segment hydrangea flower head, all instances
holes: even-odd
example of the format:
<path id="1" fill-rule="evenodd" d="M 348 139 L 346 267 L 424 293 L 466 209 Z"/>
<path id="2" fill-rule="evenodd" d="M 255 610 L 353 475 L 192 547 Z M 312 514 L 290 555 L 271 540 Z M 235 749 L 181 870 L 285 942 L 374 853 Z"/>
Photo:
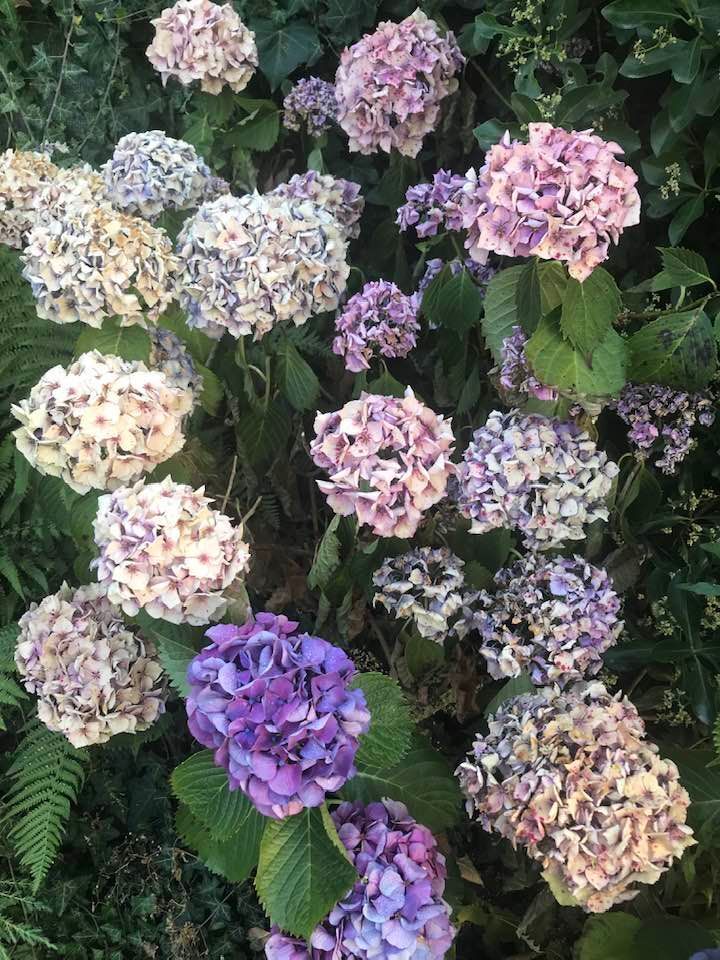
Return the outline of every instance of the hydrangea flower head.
<path id="1" fill-rule="evenodd" d="M 587 912 L 603 912 L 636 896 L 638 884 L 653 884 L 694 841 L 686 820 L 689 797 L 679 781 L 675 763 L 659 758 L 657 746 L 646 742 L 644 725 L 634 706 L 625 698 L 611 697 L 600 682 L 575 685 L 563 693 L 551 688 L 506 700 L 489 720 L 489 735 L 476 737 L 470 758 L 457 769 L 469 814 L 476 815 L 484 828 L 512 840 L 543 866 L 544 876 L 563 885 Z"/>
<path id="2" fill-rule="evenodd" d="M 535 256 L 567 263 L 570 275 L 582 282 L 606 258 L 611 243 L 617 243 L 624 229 L 639 222 L 640 200 L 636 187 L 637 175 L 616 157 L 623 152 L 617 143 L 604 141 L 590 131 L 569 132 L 546 123 L 530 123 L 528 144 L 510 140 L 509 133 L 487 152 L 484 166 L 477 172 L 469 170 L 462 197 L 463 223 L 468 232 L 466 244 L 472 257 L 483 263 L 489 251 L 508 256 Z"/>
<path id="3" fill-rule="evenodd" d="M 335 89 L 338 106 L 338 121 L 348 136 L 350 150 L 368 154 L 396 149 L 403 155 L 415 157 L 421 148 L 423 139 L 436 125 L 442 100 L 457 88 L 456 74 L 465 62 L 452 33 L 443 38 L 439 35 L 436 23 L 417 10 L 400 23 L 382 22 L 373 34 L 369 34 L 342 52 L 335 80 Z"/>
<path id="4" fill-rule="evenodd" d="M 108 598 L 131 617 L 143 608 L 150 616 L 176 623 L 204 625 L 223 616 L 227 605 L 223 593 L 249 566 L 249 549 L 242 536 L 242 529 L 233 526 L 229 517 L 210 507 L 211 499 L 204 496 L 204 487 L 195 490 L 168 477 L 161 482 L 146 484 L 143 480 L 100 497 L 93 531 L 100 555 L 93 562 L 99 581 L 106 586 Z"/>
<path id="5" fill-rule="evenodd" d="M 370 361 L 375 354 L 388 358 L 405 357 L 414 349 L 420 325 L 418 320 L 419 300 L 417 295 L 406 295 L 392 282 L 381 280 L 365 284 L 361 291 L 350 298 L 336 317 L 335 324 L 337 334 L 332 345 L 333 352 L 344 358 L 346 369 L 356 373 L 370 368 Z"/>
<path id="6" fill-rule="evenodd" d="M 175 296 L 177 264 L 170 240 L 164 232 L 141 219 L 119 212 L 106 203 L 70 207 L 59 217 L 37 225 L 31 230 L 22 258 L 24 264 L 23 275 L 30 283 L 40 317 L 62 324 L 79 321 L 100 329 L 104 318 L 118 316 L 123 327 L 135 324 L 144 326 L 161 315 Z"/>
<path id="7" fill-rule="evenodd" d="M 58 365 L 46 372 L 32 389 L 29 398 L 11 408 L 21 425 L 14 433 L 18 449 L 41 474 L 60 477 L 76 492 L 85 493 L 92 488 L 110 490 L 134 481 L 178 452 L 184 446 L 183 419 L 192 409 L 191 391 L 173 386 L 161 372 L 148 370 L 142 362 L 127 360 L 93 351 L 82 355 L 67 368 Z"/>
<path id="8" fill-rule="evenodd" d="M 480 651 L 494 680 L 518 677 L 524 669 L 536 685 L 552 683 L 562 686 L 597 674 L 602 665 L 602 654 L 617 641 L 624 625 L 619 618 L 621 603 L 605 570 L 593 566 L 581 557 L 540 560 L 535 553 L 529 553 L 509 568 L 501 569 L 495 576 L 496 592 L 492 595 L 484 590 L 470 599 L 453 629 L 459 637 L 480 635 Z"/>
<path id="9" fill-rule="evenodd" d="M 296 131 L 305 130 L 311 137 L 318 137 L 332 126 L 337 119 L 338 109 L 334 85 L 316 77 L 306 77 L 298 80 L 285 97 L 283 103 L 283 125 L 286 129 Z"/>
<path id="10" fill-rule="evenodd" d="M 228 191 L 228 183 L 213 175 L 193 146 L 183 141 L 168 137 L 159 129 L 141 133 L 129 133 L 119 140 L 111 157 L 102 169 L 109 199 L 117 208 L 153 221 L 166 210 L 181 210 L 198 206 L 204 201 Z"/>
<path id="11" fill-rule="evenodd" d="M 464 176 L 458 176 L 440 168 L 434 175 L 431 183 L 423 183 L 410 187 L 406 192 L 406 203 L 398 208 L 396 222 L 403 232 L 413 227 L 420 238 L 435 236 L 440 230 L 460 230 L 463 226 L 463 215 L 460 202 L 466 181 Z"/>
<path id="12" fill-rule="evenodd" d="M 440 960 L 450 949 L 455 933 L 450 921 L 450 906 L 442 899 L 447 873 L 445 859 L 438 850 L 436 840 L 427 828 L 415 821 L 403 804 L 388 799 L 365 806 L 359 803 L 342 803 L 331 814 L 339 836 L 358 874 L 358 879 L 352 889 L 332 910 L 311 936 L 309 945 L 274 929 L 265 946 L 266 960 L 430 960 Z"/>
<path id="13" fill-rule="evenodd" d="M 246 87 L 258 64 L 258 56 L 254 33 L 245 26 L 230 3 L 219 5 L 208 0 L 179 0 L 174 5 L 163 10 L 158 18 L 152 21 L 156 35 L 147 50 L 148 60 L 160 74 L 164 86 L 170 76 L 176 77 L 183 86 L 199 80 L 201 90 L 210 94 L 219 94 L 226 84 L 237 94 Z"/>
<path id="14" fill-rule="evenodd" d="M 471 521 L 470 533 L 484 533 L 497 527 L 516 528 L 523 534 L 525 545 L 533 549 L 547 550 L 567 540 L 584 539 L 586 525 L 597 519 L 607 519 L 608 513 L 605 502 L 619 469 L 573 421 L 566 422 L 536 414 L 525 415 L 514 409 L 509 413 L 491 412 L 485 425 L 475 432 L 458 468 L 458 503 L 461 513 Z"/>
<path id="15" fill-rule="evenodd" d="M 695 444 L 691 432 L 697 424 L 707 427 L 713 425 L 715 418 L 715 400 L 709 393 L 691 393 L 656 384 L 627 384 L 616 401 L 610 405 L 629 427 L 628 438 L 633 446 L 653 459 L 657 467 L 665 474 L 673 474 Z"/>
<path id="16" fill-rule="evenodd" d="M 355 774 L 354 760 L 359 744 L 358 737 L 369 729 L 370 717 L 362 691 L 348 689 L 356 669 L 345 653 L 325 640 L 297 631 L 298 623 L 270 613 L 259 613 L 241 626 L 226 624 L 213 627 L 206 634 L 213 641 L 192 660 L 188 668 L 189 694 L 186 705 L 190 732 L 201 744 L 214 750 L 215 762 L 227 770 L 230 790 L 241 789 L 264 816 L 280 819 L 323 804 L 326 792 L 336 791 Z"/>
<path id="17" fill-rule="evenodd" d="M 165 377 L 170 385 L 177 389 L 190 392 L 194 404 L 199 403 L 199 396 L 202 390 L 203 378 L 196 368 L 192 358 L 181 339 L 171 331 L 161 327 L 151 327 L 148 332 L 151 340 L 151 347 L 148 365 L 152 370 L 159 370 Z"/>
<path id="18" fill-rule="evenodd" d="M 239 198 L 224 196 L 202 205 L 194 217 L 187 221 L 178 237 L 178 250 L 181 269 L 181 305 L 188 315 L 188 324 L 218 340 L 226 330 L 235 337 L 251 334 L 258 341 L 278 323 L 288 321 L 301 326 L 312 314 L 335 309 L 348 278 L 345 237 L 335 218 L 310 201 L 254 193 Z"/>
<path id="19" fill-rule="evenodd" d="M 454 441 L 450 423 L 417 400 L 409 387 L 403 399 L 363 393 L 358 400 L 349 401 L 340 411 L 317 415 L 314 426 L 316 435 L 311 444 L 311 455 L 316 465 L 327 471 L 331 479 L 317 482 L 334 513 L 346 516 L 355 513 L 360 524 L 368 524 L 376 535 L 406 538 L 413 536 L 425 510 L 442 499 L 445 494 L 448 479 L 456 470 L 450 459 Z"/>
<path id="20" fill-rule="evenodd" d="M 294 175 L 289 181 L 274 188 L 271 195 L 287 198 L 292 201 L 309 200 L 334 219 L 346 239 L 356 238 L 360 232 L 359 222 L 365 206 L 365 200 L 360 194 L 360 184 L 327 174 L 320 174 L 315 171 L 307 171 L 306 173 Z"/>
<path id="21" fill-rule="evenodd" d="M 15 654 L 15 662 L 27 690 L 38 697 L 38 717 L 50 730 L 61 733 L 77 748 L 107 742 L 114 734 L 139 732 L 148 728 L 164 711 L 165 692 L 161 680 L 162 670 L 153 645 L 128 629 L 100 586 L 88 585 L 73 589 L 64 583 L 58 592 L 31 606 L 19 621 L 20 634 Z"/>
<path id="22" fill-rule="evenodd" d="M 464 562 L 447 548 L 419 547 L 399 556 L 386 560 L 373 576 L 373 584 L 376 589 L 373 599 L 373 604 L 380 604 L 397 619 L 411 619 L 420 635 L 442 644 L 450 629 L 451 621 L 461 610 L 463 605 L 464 577 L 463 572 Z"/>
<path id="23" fill-rule="evenodd" d="M 512 398 L 532 397 L 545 401 L 553 401 L 557 399 L 558 393 L 554 388 L 544 385 L 532 374 L 525 352 L 526 336 L 520 326 L 514 326 L 510 335 L 504 339 L 501 347 L 502 361 L 500 367 L 500 384 L 503 390 Z"/>

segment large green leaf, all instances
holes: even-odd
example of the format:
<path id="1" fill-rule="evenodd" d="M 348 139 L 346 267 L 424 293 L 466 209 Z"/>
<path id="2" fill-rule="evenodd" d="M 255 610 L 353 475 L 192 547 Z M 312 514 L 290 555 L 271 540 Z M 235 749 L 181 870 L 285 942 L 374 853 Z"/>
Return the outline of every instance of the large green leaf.
<path id="1" fill-rule="evenodd" d="M 237 430 L 239 439 L 250 461 L 255 465 L 266 463 L 275 459 L 281 454 L 291 429 L 291 421 L 284 401 L 280 398 L 275 398 L 266 409 L 258 408 L 242 413 Z"/>
<path id="2" fill-rule="evenodd" d="M 308 585 L 312 590 L 317 587 L 324 588 L 327 584 L 340 563 L 340 549 L 341 545 L 337 533 L 340 520 L 340 516 L 336 515 L 330 523 L 316 549 L 312 565 L 307 578 Z"/>
<path id="3" fill-rule="evenodd" d="M 535 688 L 527 672 L 521 671 L 520 675 L 505 682 L 494 696 L 483 709 L 486 716 L 494 714 L 501 705 L 510 698 L 533 692 Z"/>
<path id="4" fill-rule="evenodd" d="M 254 31 L 258 52 L 260 69 L 268 80 L 273 91 L 300 65 L 307 62 L 320 50 L 319 40 L 315 29 L 308 23 L 300 19 L 294 18 L 283 25 L 268 19 L 257 19 L 250 24 Z"/>
<path id="5" fill-rule="evenodd" d="M 620 291 L 611 275 L 604 268 L 597 267 L 583 283 L 571 278 L 569 279 L 564 294 L 560 317 L 560 326 L 563 334 L 578 350 L 585 354 L 591 354 L 611 331 L 621 307 Z"/>
<path id="6" fill-rule="evenodd" d="M 279 821 L 268 819 L 261 844 L 258 868 L 255 883 L 259 897 L 270 919 L 281 928 L 297 936 L 309 938 L 314 928 L 327 914 L 334 905 L 348 893 L 358 878 L 356 871 L 347 858 L 326 807 L 307 809 L 296 815 Z"/>
<path id="7" fill-rule="evenodd" d="M 614 26 L 622 28 L 644 27 L 661 25 L 671 23 L 683 15 L 682 7 L 673 0 L 616 0 L 602 9 L 602 15 Z"/>
<path id="8" fill-rule="evenodd" d="M 95 350 L 103 354 L 117 356 L 130 361 L 140 361 L 147 362 L 150 354 L 151 343 L 147 331 L 137 325 L 121 327 L 118 319 L 106 319 L 101 329 L 86 327 L 76 341 L 75 350 L 76 355 Z"/>
<path id="9" fill-rule="evenodd" d="M 703 843 L 714 846 L 720 842 L 720 767 L 714 764 L 716 757 L 713 750 L 691 750 L 676 748 L 672 749 L 662 748 L 662 755 L 674 761 L 678 767 L 681 781 L 690 794 L 691 802 L 688 814 L 689 823 L 695 830 Z"/>
<path id="10" fill-rule="evenodd" d="M 247 98 L 237 98 L 236 102 L 245 112 L 245 116 L 235 122 L 230 132 L 224 138 L 235 147 L 245 148 L 264 152 L 270 150 L 278 139 L 280 128 L 280 114 L 274 102 L 270 100 L 259 100 Z"/>
<path id="11" fill-rule="evenodd" d="M 179 835 L 189 846 L 196 850 L 203 863 L 212 871 L 224 877 L 232 883 L 239 883 L 245 880 L 257 865 L 262 834 L 265 824 L 265 819 L 256 813 L 253 821 L 246 824 L 246 829 L 229 838 L 219 839 L 210 833 L 201 821 L 195 817 L 187 806 L 180 804 L 176 816 L 176 828 Z"/>
<path id="12" fill-rule="evenodd" d="M 660 317 L 646 324 L 629 339 L 630 362 L 629 369 L 629 380 L 641 383 L 658 383 L 681 388 L 699 389 L 707 385 L 714 374 L 717 366 L 717 349 L 710 320 L 703 311 L 695 310 Z"/>
<path id="13" fill-rule="evenodd" d="M 280 383 L 283 394 L 294 408 L 300 412 L 315 408 L 320 389 L 320 384 L 314 371 L 291 342 L 285 340 L 281 345 L 278 351 L 280 366 Z"/>
<path id="14" fill-rule="evenodd" d="M 188 808 L 195 818 L 200 821 L 215 839 L 223 839 L 253 828 L 253 820 L 262 818 L 241 790 L 230 791 L 226 769 L 215 765 L 212 750 L 204 750 L 190 756 L 175 768 L 171 776 L 171 785 L 175 797 Z"/>
<path id="15" fill-rule="evenodd" d="M 496 362 L 500 362 L 502 358 L 501 350 L 504 339 L 510 336 L 515 325 L 521 325 L 518 313 L 517 292 L 519 283 L 525 269 L 525 266 L 514 266 L 499 272 L 490 280 L 486 292 L 482 322 L 482 329 L 488 348 Z"/>
<path id="16" fill-rule="evenodd" d="M 642 926 L 641 921 L 632 915 L 620 911 L 600 916 L 592 916 L 586 921 L 582 935 L 577 943 L 577 960 L 639 960 L 634 945 L 635 936 Z"/>
<path id="17" fill-rule="evenodd" d="M 360 738 L 360 747 L 356 756 L 356 765 L 360 770 L 397 764 L 408 752 L 413 731 L 413 726 L 406 700 L 400 686 L 391 678 L 379 673 L 372 672 L 360 674 L 352 683 L 352 687 L 361 689 L 364 693 L 371 717 L 370 730 Z"/>
<path id="18" fill-rule="evenodd" d="M 454 276 L 447 267 L 432 282 L 425 293 L 422 303 L 423 313 L 434 326 L 453 330 L 462 335 L 478 321 L 482 307 L 482 296 L 469 271 L 464 269 Z"/>
<path id="19" fill-rule="evenodd" d="M 194 628 L 187 625 L 178 625 L 154 618 L 142 611 L 133 618 L 141 627 L 144 634 L 153 639 L 157 646 L 159 658 L 164 670 L 175 689 L 184 697 L 188 695 L 189 691 L 186 674 L 189 663 L 202 646 L 202 628 Z"/>
<path id="20" fill-rule="evenodd" d="M 662 960 L 685 960 L 694 953 L 716 946 L 713 934 L 699 925 L 688 920 L 670 916 L 655 917 L 643 923 L 634 938 L 634 956 L 629 960 L 637 960 L 637 958 L 662 958 Z"/>
<path id="21" fill-rule="evenodd" d="M 653 281 L 652 290 L 661 290 L 676 286 L 684 286 L 689 287 L 706 283 L 714 284 L 705 259 L 699 254 L 693 251 L 682 248 L 674 247 L 670 248 L 659 248 L 662 260 L 663 270 Z M 662 279 L 663 285 L 658 282 Z"/>

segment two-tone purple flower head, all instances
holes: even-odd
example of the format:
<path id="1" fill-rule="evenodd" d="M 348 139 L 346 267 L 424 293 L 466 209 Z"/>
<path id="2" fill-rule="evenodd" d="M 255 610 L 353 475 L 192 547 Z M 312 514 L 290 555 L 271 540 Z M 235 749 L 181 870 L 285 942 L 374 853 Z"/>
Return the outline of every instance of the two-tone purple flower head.
<path id="1" fill-rule="evenodd" d="M 192 660 L 187 671 L 190 690 L 186 705 L 190 732 L 203 745 L 215 750 L 215 762 L 227 770 L 230 789 L 241 789 L 262 814 L 278 820 L 323 803 L 326 793 L 337 790 L 356 773 L 354 762 L 359 736 L 369 730 L 370 716 L 362 690 L 348 689 L 356 669 L 344 652 L 323 639 L 297 632 L 298 623 L 271 613 L 258 613 L 242 626 L 226 624 L 211 628 L 206 635 L 213 641 Z"/>

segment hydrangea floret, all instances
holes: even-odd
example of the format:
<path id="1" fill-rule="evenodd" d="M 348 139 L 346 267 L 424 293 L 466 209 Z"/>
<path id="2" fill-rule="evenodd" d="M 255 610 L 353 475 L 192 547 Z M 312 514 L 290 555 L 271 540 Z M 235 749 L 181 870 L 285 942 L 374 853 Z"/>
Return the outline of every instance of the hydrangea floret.
<path id="1" fill-rule="evenodd" d="M 421 636 L 442 643 L 449 632 L 453 621 L 463 608 L 463 599 L 465 591 L 464 562 L 447 548 L 417 547 L 402 555 L 387 559 L 373 575 L 374 596 L 373 603 L 382 605 L 397 620 L 411 620 Z"/>
<path id="2" fill-rule="evenodd" d="M 381 280 L 365 284 L 361 291 L 350 298 L 336 317 L 335 324 L 336 334 L 332 347 L 334 353 L 344 358 L 346 369 L 355 373 L 370 369 L 370 361 L 376 354 L 386 358 L 404 358 L 415 348 L 420 327 L 418 320 L 419 298 L 416 294 L 406 295 L 392 282 Z"/>
<path id="3" fill-rule="evenodd" d="M 39 316 L 60 324 L 80 321 L 96 328 L 100 328 L 104 319 L 117 316 L 124 327 L 134 324 L 144 326 L 161 315 L 175 297 L 177 264 L 169 237 L 164 232 L 141 219 L 116 210 L 106 202 L 96 205 L 71 206 L 59 217 L 37 225 L 31 230 L 22 258 L 24 264 L 23 275 L 30 283 Z"/>
<path id="4" fill-rule="evenodd" d="M 311 171 L 293 176 L 288 182 L 278 185 L 270 194 L 296 201 L 308 200 L 315 204 L 335 220 L 344 236 L 347 240 L 359 237 L 360 229 L 359 222 L 365 206 L 365 200 L 360 194 L 360 185 L 352 181 Z"/>
<path id="5" fill-rule="evenodd" d="M 628 439 L 642 454 L 648 456 L 663 473 L 672 475 L 696 443 L 691 433 L 698 424 L 709 428 L 715 421 L 715 400 L 710 393 L 692 393 L 657 384 L 626 384 L 618 399 L 609 404 L 628 426 Z"/>
<path id="6" fill-rule="evenodd" d="M 32 389 L 28 398 L 11 409 L 21 426 L 13 432 L 18 450 L 41 474 L 61 477 L 75 492 L 85 493 L 91 489 L 111 490 L 132 482 L 178 452 L 184 446 L 183 419 L 192 409 L 192 396 L 189 390 L 173 386 L 162 372 L 149 370 L 143 363 L 93 351 L 83 354 L 66 368 L 58 365 L 46 372 Z"/>
<path id="7" fill-rule="evenodd" d="M 463 214 L 460 204 L 463 189 L 466 182 L 465 178 L 440 168 L 433 176 L 432 182 L 418 184 L 409 188 L 406 192 L 406 203 L 398 208 L 396 222 L 401 231 L 406 231 L 413 227 L 420 238 L 425 238 L 437 235 L 442 230 L 460 230 L 463 226 Z"/>
<path id="8" fill-rule="evenodd" d="M 198 403 L 204 380 L 196 367 L 192 357 L 182 340 L 170 330 L 160 327 L 151 327 L 148 331 L 151 343 L 148 365 L 150 369 L 160 371 L 171 386 L 177 389 L 190 392 L 194 404 Z"/>
<path id="9" fill-rule="evenodd" d="M 621 602 L 605 570 L 594 566 L 581 557 L 543 559 L 531 552 L 510 567 L 502 569 L 495 575 L 496 590 L 493 594 L 483 591 L 469 598 L 453 629 L 459 637 L 479 638 L 479 650 L 486 662 L 489 673 L 495 679 L 517 678 L 524 670 L 536 686 L 552 683 L 562 686 L 596 675 L 602 667 L 602 654 L 617 641 L 624 625 L 620 618 Z"/>
<path id="10" fill-rule="evenodd" d="M 631 168 L 616 158 L 624 152 L 617 143 L 604 141 L 590 131 L 569 132 L 546 123 L 530 123 L 528 144 L 511 140 L 508 133 L 487 152 L 484 166 L 478 171 L 468 171 L 462 197 L 463 223 L 468 232 L 466 244 L 471 256 L 484 263 L 489 251 L 508 256 L 532 256 L 565 262 L 572 277 L 582 282 L 608 255 L 610 245 L 617 243 L 624 229 L 639 223 L 640 199 L 636 188 L 637 176 Z"/>
<path id="11" fill-rule="evenodd" d="M 328 472 L 330 479 L 317 481 L 334 513 L 346 516 L 355 514 L 360 524 L 367 524 L 377 536 L 412 537 L 425 511 L 444 497 L 448 479 L 456 469 L 451 461 L 454 439 L 450 423 L 416 399 L 411 389 L 407 388 L 404 399 L 363 393 L 359 399 L 350 401 L 339 411 L 317 415 L 314 426 L 316 435 L 311 444 L 311 455 L 316 465 Z"/>
<path id="12" fill-rule="evenodd" d="M 331 815 L 339 836 L 358 874 L 358 879 L 352 889 L 332 910 L 327 918 L 314 929 L 309 944 L 289 936 L 274 928 L 265 946 L 266 960 L 437 960 L 450 950 L 455 933 L 450 921 L 451 908 L 443 898 L 447 873 L 446 863 L 431 832 L 412 818 L 404 804 L 387 799 L 367 805 L 345 802 L 339 805 Z"/>
<path id="13" fill-rule="evenodd" d="M 318 137 L 331 128 L 337 120 L 338 108 L 334 85 L 316 77 L 308 77 L 297 80 L 283 100 L 283 125 L 287 130 L 304 131 L 312 137 Z"/>
<path id="14" fill-rule="evenodd" d="M 239 198 L 224 196 L 203 205 L 185 225 L 177 239 L 180 264 L 181 305 L 187 312 L 189 325 L 218 340 L 227 331 L 235 337 L 251 334 L 258 341 L 277 324 L 286 320 L 301 326 L 312 314 L 336 309 L 349 275 L 344 236 L 335 218 L 310 201 L 253 193 Z"/>
<path id="15" fill-rule="evenodd" d="M 106 742 L 115 734 L 140 732 L 151 726 L 164 711 L 165 690 L 161 680 L 162 670 L 153 644 L 125 626 L 118 611 L 108 600 L 102 587 L 94 584 L 73 589 L 64 583 L 59 591 L 32 605 L 19 621 L 20 632 L 15 654 L 15 662 L 27 690 L 38 697 L 38 718 L 52 731 L 61 733 L 77 748 Z"/>
<path id="16" fill-rule="evenodd" d="M 558 394 L 555 388 L 542 384 L 532 373 L 525 352 L 525 347 L 527 339 L 521 327 L 516 325 L 512 329 L 511 334 L 503 340 L 501 347 L 501 362 L 499 372 L 499 379 L 502 390 L 511 398 L 520 400 L 527 397 L 532 397 L 545 401 L 553 401 L 557 399 Z"/>
<path id="17" fill-rule="evenodd" d="M 458 83 L 455 76 L 465 62 L 452 32 L 441 38 L 436 23 L 417 10 L 399 23 L 381 22 L 375 32 L 367 35 L 342 53 L 335 80 L 339 124 L 348 135 L 350 150 L 368 154 L 396 149 L 403 155 L 414 157 L 418 154 L 425 136 L 435 128 L 442 100 L 457 89 Z"/>
<path id="18" fill-rule="evenodd" d="M 181 210 L 199 206 L 202 202 L 228 192 L 228 184 L 220 178 L 215 177 L 190 143 L 169 137 L 159 129 L 141 133 L 129 133 L 119 140 L 111 157 L 102 169 L 108 197 L 115 207 L 153 221 L 166 210 Z"/>
<path id="19" fill-rule="evenodd" d="M 203 745 L 214 750 L 215 763 L 227 770 L 230 790 L 241 789 L 264 816 L 280 819 L 323 804 L 326 792 L 336 791 L 357 772 L 353 763 L 361 735 L 369 730 L 370 716 L 362 690 L 348 688 L 356 673 L 352 662 L 342 650 L 321 638 L 298 632 L 298 623 L 271 613 L 259 613 L 241 626 L 225 624 L 212 627 L 206 634 L 213 641 L 190 662 L 187 673 L 190 690 L 186 705 L 190 733 Z"/>
<path id="20" fill-rule="evenodd" d="M 659 756 L 657 746 L 646 742 L 643 722 L 632 703 L 620 695 L 611 697 L 601 683 L 579 684 L 563 692 L 550 688 L 506 700 L 489 719 L 489 735 L 476 737 L 470 758 L 457 769 L 470 816 L 476 816 L 486 831 L 495 832 L 524 848 L 531 858 L 541 863 L 546 879 L 564 889 L 588 912 L 602 912 L 637 895 L 639 884 L 654 884 L 694 840 L 686 819 L 689 797 L 679 781 L 676 764 Z"/>
<path id="21" fill-rule="evenodd" d="M 210 94 L 219 94 L 226 84 L 236 94 L 246 87 L 258 64 L 258 56 L 254 33 L 244 25 L 230 3 L 219 5 L 208 0 L 180 0 L 172 6 L 164 9 L 152 23 L 155 29 L 155 36 L 147 51 L 147 58 L 160 74 L 164 86 L 173 75 L 185 86 L 199 80 L 201 90 Z"/>
<path id="22" fill-rule="evenodd" d="M 108 598 L 130 616 L 134 616 L 142 609 L 151 616 L 172 622 L 203 625 L 223 617 L 227 604 L 223 594 L 249 567 L 249 552 L 241 527 L 235 527 L 227 516 L 210 506 L 212 500 L 204 495 L 204 487 L 195 490 L 168 477 L 161 482 L 145 484 L 143 480 L 100 497 L 93 531 L 100 555 L 93 562 L 99 582 L 106 586 Z"/>
<path id="23" fill-rule="evenodd" d="M 461 514 L 471 521 L 470 533 L 484 533 L 499 527 L 519 529 L 528 548 L 547 551 L 567 540 L 578 540 L 586 537 L 586 527 L 595 520 L 608 518 L 606 500 L 619 469 L 583 430 L 573 422 L 513 410 L 506 414 L 496 411 L 491 412 L 484 426 L 476 430 L 458 468 L 458 504 Z"/>

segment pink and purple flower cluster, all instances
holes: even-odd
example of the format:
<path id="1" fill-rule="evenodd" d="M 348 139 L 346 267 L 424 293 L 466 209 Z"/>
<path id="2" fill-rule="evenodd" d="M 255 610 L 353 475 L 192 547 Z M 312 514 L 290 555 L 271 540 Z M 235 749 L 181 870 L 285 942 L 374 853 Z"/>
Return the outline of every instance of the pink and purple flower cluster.
<path id="1" fill-rule="evenodd" d="M 421 183 L 407 189 L 406 196 L 406 203 L 398 208 L 396 222 L 403 232 L 413 227 L 420 238 L 435 236 L 438 232 L 446 230 L 460 230 L 463 226 L 463 215 L 460 203 L 466 178 L 441 169 L 434 173 L 432 183 Z"/>
<path id="2" fill-rule="evenodd" d="M 302 174 L 296 174 L 286 183 L 280 184 L 271 191 L 271 195 L 280 197 L 293 201 L 309 200 L 334 219 L 346 239 L 356 238 L 360 232 L 359 222 L 366 202 L 360 193 L 360 185 L 355 182 L 310 170 Z"/>
<path id="3" fill-rule="evenodd" d="M 443 899 L 447 871 L 444 857 L 438 850 L 436 840 L 427 828 L 416 822 L 403 804 L 387 800 L 366 805 L 344 802 L 331 815 L 339 836 L 358 874 L 358 879 L 352 889 L 332 910 L 327 918 L 315 928 L 308 944 L 274 929 L 265 946 L 266 960 L 393 960 L 440 960 L 450 949 L 455 932 L 450 922 L 451 908 Z"/>
<path id="4" fill-rule="evenodd" d="M 241 626 L 222 624 L 206 631 L 212 642 L 191 661 L 187 673 L 190 690 L 186 705 L 190 732 L 201 744 L 214 750 L 215 763 L 228 771 L 230 790 L 241 789 L 262 814 L 279 820 L 323 803 L 326 793 L 337 790 L 356 773 L 354 762 L 359 736 L 368 731 L 370 719 L 363 691 L 348 689 L 356 669 L 344 652 L 321 638 L 298 632 L 298 623 L 270 613 L 259 613 Z"/>
<path id="5" fill-rule="evenodd" d="M 305 130 L 311 137 L 318 137 L 332 126 L 337 120 L 338 108 L 334 85 L 316 77 L 306 77 L 297 81 L 285 97 L 283 103 L 283 126 L 287 129 L 295 131 Z"/>
<path id="6" fill-rule="evenodd" d="M 529 396 L 544 401 L 553 401 L 557 399 L 558 393 L 554 388 L 543 384 L 532 374 L 525 352 L 526 336 L 520 326 L 513 326 L 511 335 L 504 339 L 501 348 L 502 360 L 499 372 L 500 387 L 511 399 L 515 398 L 519 400 Z"/>
<path id="7" fill-rule="evenodd" d="M 420 325 L 418 320 L 419 300 L 418 294 L 406 295 L 392 282 L 381 280 L 365 284 L 360 292 L 351 297 L 336 317 L 335 324 L 337 334 L 332 345 L 333 352 L 344 358 L 346 369 L 355 373 L 370 369 L 370 361 L 376 354 L 388 358 L 404 358 L 415 348 Z"/>
<path id="8" fill-rule="evenodd" d="M 461 260 L 456 258 L 446 262 L 437 257 L 426 261 L 424 274 L 418 285 L 418 293 L 424 293 L 431 283 L 441 272 L 445 266 L 449 267 L 452 276 L 457 276 L 463 269 L 467 271 L 483 296 L 487 285 L 497 272 L 497 268 L 489 264 L 480 264 L 470 259 Z"/>

